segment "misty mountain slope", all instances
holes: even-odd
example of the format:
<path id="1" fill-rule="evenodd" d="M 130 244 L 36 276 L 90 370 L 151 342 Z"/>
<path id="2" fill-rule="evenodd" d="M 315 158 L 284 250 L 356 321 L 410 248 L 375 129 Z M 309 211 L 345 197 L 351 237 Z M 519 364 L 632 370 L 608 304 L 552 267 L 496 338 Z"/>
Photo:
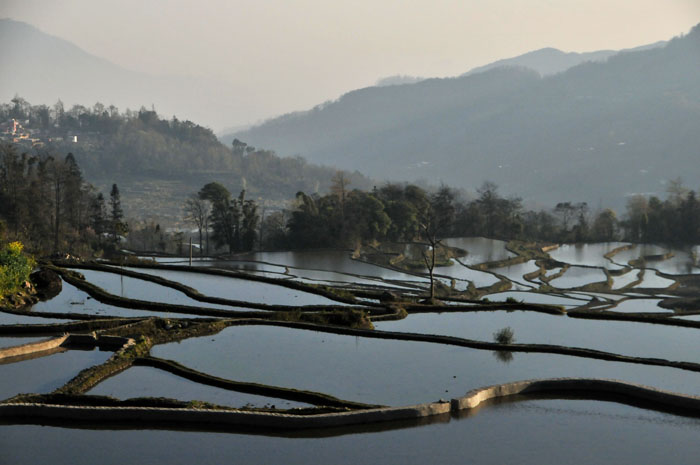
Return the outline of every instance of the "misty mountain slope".
<path id="1" fill-rule="evenodd" d="M 428 79 L 413 85 L 381 87 L 371 87 L 350 92 L 342 96 L 338 101 L 316 107 L 309 111 L 285 115 L 243 132 L 238 136 L 246 141 L 261 140 L 272 140 L 277 145 L 284 147 L 285 153 L 299 153 L 307 151 L 311 146 L 316 151 L 346 143 L 354 144 L 357 138 L 390 130 L 396 127 L 443 111 L 449 108 L 462 108 L 488 99 L 502 93 L 504 88 L 515 91 L 538 80 L 539 76 L 535 72 L 523 69 L 498 69 L 487 74 L 443 79 Z M 339 157 L 331 157 L 328 162 Z"/>
<path id="2" fill-rule="evenodd" d="M 153 104 L 160 114 L 211 124 L 209 122 L 227 120 L 236 112 L 238 102 L 233 98 L 230 87 L 220 83 L 194 78 L 179 76 L 156 76 L 132 71 L 90 54 L 69 42 L 42 32 L 26 23 L 0 18 L 0 60 L 3 65 L 3 71 L 0 75 L 0 99 L 7 102 L 17 94 L 30 101 L 54 104 L 59 97 L 67 105 L 80 104 L 90 106 L 98 101 L 106 105 L 114 104 L 122 110 L 129 108 L 137 111 L 143 104 L 149 108 Z"/>
<path id="3" fill-rule="evenodd" d="M 638 192 L 664 192 L 663 181 L 680 176 L 693 188 L 700 188 L 700 130 L 700 27 L 696 27 L 687 35 L 670 41 L 665 47 L 620 53 L 603 62 L 585 63 L 544 79 L 518 69 L 498 69 L 432 84 L 428 82 L 385 88 L 373 88 L 352 93 L 331 104 L 304 114 L 287 115 L 238 135 L 247 142 L 272 147 L 280 153 L 298 153 L 311 160 L 334 164 L 347 169 L 359 169 L 376 178 L 421 179 L 472 188 L 489 178 L 501 186 L 503 191 L 539 201 L 583 200 L 619 206 L 626 194 Z"/>

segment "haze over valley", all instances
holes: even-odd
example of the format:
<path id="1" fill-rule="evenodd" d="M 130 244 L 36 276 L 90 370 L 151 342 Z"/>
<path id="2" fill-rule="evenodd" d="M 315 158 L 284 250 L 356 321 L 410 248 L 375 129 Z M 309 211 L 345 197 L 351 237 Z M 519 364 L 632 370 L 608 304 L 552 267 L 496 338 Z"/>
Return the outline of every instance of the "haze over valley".
<path id="1" fill-rule="evenodd" d="M 3 0 L 0 7 L 0 201 L 0 462 L 15 465 L 152 463 L 156 465 L 370 463 L 406 465 L 514 463 L 532 465 L 697 463 L 700 414 L 700 9 L 699 0 L 264 0 Z"/>

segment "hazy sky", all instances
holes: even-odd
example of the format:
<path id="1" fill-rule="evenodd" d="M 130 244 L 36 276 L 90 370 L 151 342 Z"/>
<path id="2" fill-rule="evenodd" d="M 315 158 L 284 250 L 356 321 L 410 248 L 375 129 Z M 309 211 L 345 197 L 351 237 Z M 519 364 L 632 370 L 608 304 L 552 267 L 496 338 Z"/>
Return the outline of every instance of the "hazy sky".
<path id="1" fill-rule="evenodd" d="M 399 74 L 433 77 L 459 75 L 473 67 L 547 46 L 569 51 L 627 48 L 666 39 L 685 32 L 700 21 L 700 0 L 261 0 L 0 0 L 0 16 L 28 22 L 45 32 L 69 40 L 85 50 L 127 68 L 158 74 L 183 74 L 217 78 L 230 84 L 237 92 L 256 102 L 256 109 L 247 115 L 232 115 L 232 121 L 243 122 L 310 107 L 348 91 L 373 84 L 378 78 Z"/>

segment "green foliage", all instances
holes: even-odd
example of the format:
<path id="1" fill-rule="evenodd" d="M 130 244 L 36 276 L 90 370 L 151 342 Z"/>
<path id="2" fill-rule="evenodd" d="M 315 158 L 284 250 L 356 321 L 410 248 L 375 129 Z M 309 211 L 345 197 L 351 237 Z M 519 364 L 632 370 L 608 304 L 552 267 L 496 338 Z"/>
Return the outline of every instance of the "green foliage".
<path id="1" fill-rule="evenodd" d="M 246 199 L 246 191 L 242 190 L 237 198 L 232 198 L 230 192 L 221 183 L 213 182 L 204 186 L 198 193 L 198 199 L 211 203 L 211 211 L 208 220 L 212 227 L 212 239 L 217 247 L 227 246 L 230 253 L 236 251 L 248 251 L 253 249 L 257 238 L 257 230 L 260 219 L 256 202 L 250 199 Z"/>
<path id="2" fill-rule="evenodd" d="M 493 336 L 494 341 L 500 344 L 512 344 L 515 340 L 514 333 L 513 329 L 509 327 L 505 327 L 495 332 Z"/>
<path id="3" fill-rule="evenodd" d="M 15 145 L 0 144 L 0 219 L 7 225 L 6 236 L 12 240 L 21 240 L 34 252 L 82 252 L 96 233 L 91 227 L 90 209 L 96 200 L 94 189 L 91 185 L 85 182 L 73 155 L 69 153 L 63 158 L 47 153 L 35 156 L 25 153 L 19 154 Z"/>
<path id="4" fill-rule="evenodd" d="M 162 118 L 154 111 L 142 108 L 138 111 L 127 110 L 120 113 L 117 108 L 96 103 L 93 108 L 77 105 L 66 111 L 59 103 L 43 118 L 38 115 L 45 113 L 46 105 L 33 105 L 18 96 L 22 103 L 21 115 L 13 114 L 13 105 L 0 104 L 0 124 L 15 116 L 27 122 L 24 127 L 53 151 L 60 153 L 72 152 L 89 179 L 117 180 L 123 185 L 133 177 L 163 180 L 179 179 L 193 189 L 214 178 L 226 184 L 232 191 L 245 188 L 256 196 L 263 192 L 267 197 L 286 198 L 301 190 L 328 189 L 334 169 L 310 164 L 300 157 L 279 158 L 274 152 L 255 148 L 237 139 L 230 148 L 221 143 L 212 131 L 193 122 Z M 356 186 L 369 187 L 371 181 L 356 172 L 348 175 Z"/>
<path id="5" fill-rule="evenodd" d="M 12 242 L 4 246 L 0 251 L 0 296 L 5 296 L 17 291 L 28 278 L 35 265 L 33 258 L 29 257 L 22 252 L 24 246 L 19 242 Z"/>

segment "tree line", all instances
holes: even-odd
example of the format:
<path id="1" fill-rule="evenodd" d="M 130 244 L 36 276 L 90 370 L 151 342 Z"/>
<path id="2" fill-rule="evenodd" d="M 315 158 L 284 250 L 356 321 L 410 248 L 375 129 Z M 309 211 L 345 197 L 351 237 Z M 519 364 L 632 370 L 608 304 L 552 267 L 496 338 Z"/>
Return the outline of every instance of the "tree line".
<path id="1" fill-rule="evenodd" d="M 365 243 L 388 241 L 429 241 L 437 237 L 483 236 L 493 238 L 556 242 L 601 242 L 618 241 L 684 244 L 700 244 L 700 204 L 694 191 L 684 188 L 679 180 L 670 182 L 667 197 L 664 201 L 656 197 L 634 196 L 628 199 L 625 215 L 621 218 L 611 208 L 592 211 L 586 203 L 559 202 L 551 209 L 530 210 L 523 207 L 522 199 L 515 197 L 503 197 L 494 183 L 485 181 L 476 191 L 475 198 L 465 199 L 461 193 L 444 185 L 431 192 L 414 185 L 390 183 L 371 191 L 349 190 L 347 178 L 339 174 L 334 177 L 331 192 L 325 195 L 311 195 L 301 192 L 297 193 L 295 209 L 285 212 L 279 212 L 263 220 L 262 247 L 269 248 L 350 247 Z"/>
<path id="2" fill-rule="evenodd" d="M 197 228 L 199 238 L 200 254 L 210 254 L 210 240 L 209 233 L 211 229 L 211 238 L 216 248 L 225 247 L 229 253 L 253 250 L 257 242 L 258 226 L 260 220 L 257 203 L 251 199 L 246 199 L 246 191 L 242 190 L 238 197 L 234 197 L 222 184 L 215 182 L 206 184 L 197 194 L 192 194 L 185 203 L 185 220 Z M 206 234 L 206 247 L 203 239 Z"/>
<path id="3" fill-rule="evenodd" d="M 84 179 L 81 170 L 71 152 L 63 158 L 49 152 L 36 155 L 18 152 L 17 147 L 11 144 L 0 144 L 0 236 L 23 242 L 30 250 L 39 254 L 62 252 L 91 255 L 102 250 L 111 250 L 115 248 L 121 236 L 128 231 L 128 226 L 124 220 L 118 187 L 114 184 L 109 196 L 109 208 L 103 195 Z"/>
<path id="4" fill-rule="evenodd" d="M 272 151 L 257 148 L 235 139 L 230 147 L 221 143 L 211 129 L 174 117 L 168 119 L 160 117 L 154 109 L 126 110 L 122 112 L 114 105 L 106 106 L 99 102 L 91 107 L 76 105 L 66 109 L 60 100 L 52 106 L 31 104 L 21 97 L 17 96 L 8 103 L 0 103 L 0 123 L 15 119 L 44 143 L 43 149 L 58 153 L 72 153 L 88 178 L 107 177 L 114 179 L 115 175 L 166 178 L 181 177 L 188 181 L 195 172 L 198 178 L 221 180 L 221 174 L 238 184 L 234 187 L 256 193 L 264 192 L 267 197 L 286 198 L 301 190 L 326 190 L 334 172 L 332 168 L 310 164 L 300 157 L 279 157 Z M 354 185 L 371 187 L 368 179 L 356 172 L 352 174 Z"/>

